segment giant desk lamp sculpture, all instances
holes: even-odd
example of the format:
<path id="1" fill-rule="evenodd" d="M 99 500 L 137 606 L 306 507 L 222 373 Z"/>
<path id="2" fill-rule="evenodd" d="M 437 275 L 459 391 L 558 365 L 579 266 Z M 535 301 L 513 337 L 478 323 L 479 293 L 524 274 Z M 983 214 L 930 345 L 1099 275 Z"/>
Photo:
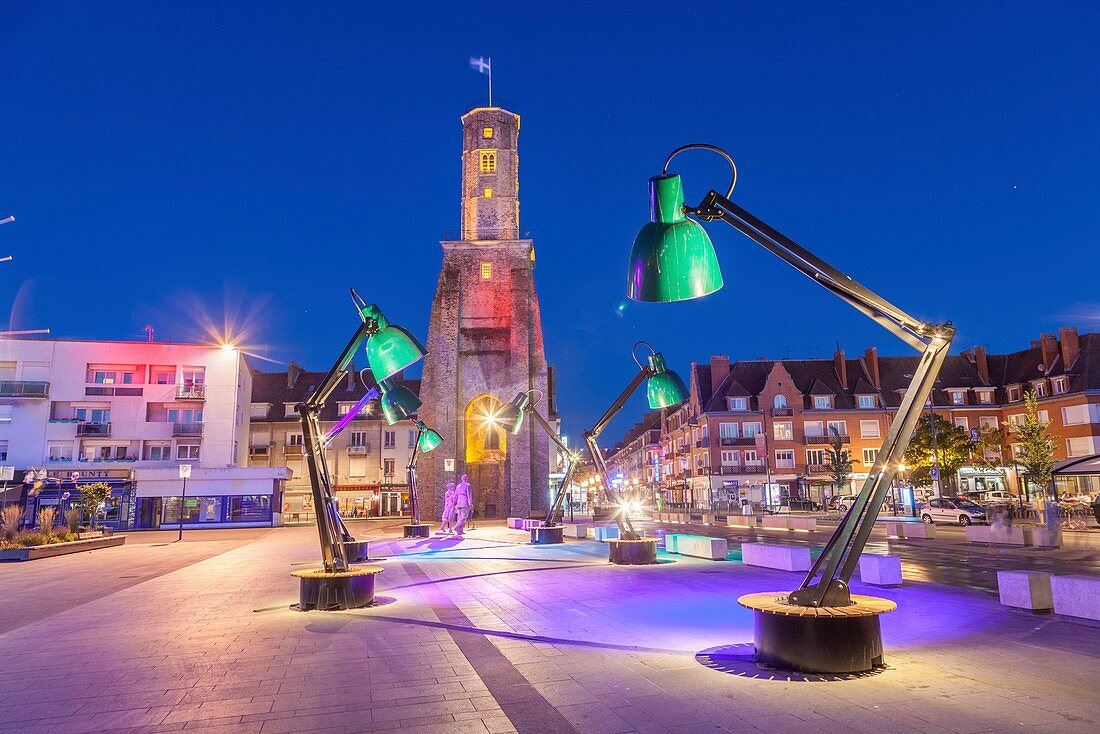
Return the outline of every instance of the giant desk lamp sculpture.
<path id="1" fill-rule="evenodd" d="M 444 441 L 438 432 L 430 428 L 422 421 L 416 421 L 417 434 L 409 464 L 407 466 L 407 482 L 409 489 L 411 523 L 403 526 L 403 536 L 407 538 L 420 537 L 429 537 L 431 533 L 431 525 L 421 522 L 420 506 L 416 481 L 416 462 L 419 454 L 430 452 Z"/>
<path id="2" fill-rule="evenodd" d="M 656 538 L 646 538 L 636 531 L 618 498 L 614 496 L 607 466 L 597 440 L 610 421 L 619 413 L 633 393 L 645 382 L 649 408 L 657 409 L 675 406 L 683 402 L 688 396 L 688 391 L 682 379 L 674 372 L 668 369 L 663 357 L 645 342 L 637 342 L 631 353 L 639 367 L 638 373 L 590 431 L 586 431 L 583 435 L 602 484 L 605 497 L 611 504 L 618 506 L 615 517 L 619 530 L 619 539 L 609 540 L 609 559 L 611 563 L 625 565 L 656 564 Z M 638 360 L 636 353 L 637 347 L 643 345 L 651 351 L 644 363 Z"/>
<path id="3" fill-rule="evenodd" d="M 853 673 L 865 671 L 882 664 L 882 645 L 878 615 L 896 608 L 891 601 L 849 594 L 849 582 L 921 413 L 948 353 L 956 329 L 949 323 L 931 324 L 916 319 L 869 290 L 730 201 L 737 175 L 735 163 L 725 151 L 711 145 L 694 144 L 675 149 L 665 161 L 662 175 L 650 179 L 651 218 L 634 241 L 629 259 L 628 296 L 639 301 L 670 302 L 698 298 L 721 289 L 723 282 L 713 244 L 702 226 L 685 215 L 690 214 L 704 221 L 725 221 L 878 323 L 921 353 L 920 361 L 876 459 L 853 506 L 798 589 L 792 592 L 752 594 L 741 597 L 739 603 L 755 611 L 755 642 L 758 661 L 777 667 L 813 672 Z M 667 172 L 673 157 L 696 148 L 721 154 L 731 166 L 732 181 L 725 195 L 710 190 L 696 207 L 685 206 L 681 178 Z"/>
<path id="4" fill-rule="evenodd" d="M 377 306 L 367 304 L 354 289 L 350 292 L 362 322 L 337 361 L 311 395 L 296 407 L 302 420 L 304 451 L 310 479 L 323 562 L 322 569 L 296 571 L 291 574 L 300 579 L 300 610 L 334 610 L 367 606 L 374 601 L 374 575 L 383 570 L 376 566 L 352 566 L 348 560 L 366 560 L 366 543 L 355 540 L 341 519 L 332 487 L 325 450 L 335 436 L 345 429 L 369 402 L 380 397 L 386 420 L 391 425 L 414 412 L 421 403 L 408 389 L 394 383 L 391 377 L 425 357 L 426 351 L 415 337 L 402 328 L 389 324 Z M 377 382 L 326 435 L 321 430 L 320 413 L 334 389 L 347 377 L 353 357 L 362 346 L 365 350 L 370 368 Z"/>
<path id="5" fill-rule="evenodd" d="M 560 436 L 535 408 L 542 396 L 542 391 L 536 388 L 518 394 L 514 400 L 500 409 L 494 418 L 495 422 L 505 430 L 513 434 L 518 434 L 526 416 L 530 415 L 541 428 L 562 451 L 567 461 L 567 468 L 542 527 L 531 527 L 531 543 L 536 545 L 559 544 L 563 542 L 564 527 L 560 524 L 563 500 L 570 482 L 576 461 L 573 454 Z M 541 394 L 533 401 L 531 396 L 535 391 Z"/>

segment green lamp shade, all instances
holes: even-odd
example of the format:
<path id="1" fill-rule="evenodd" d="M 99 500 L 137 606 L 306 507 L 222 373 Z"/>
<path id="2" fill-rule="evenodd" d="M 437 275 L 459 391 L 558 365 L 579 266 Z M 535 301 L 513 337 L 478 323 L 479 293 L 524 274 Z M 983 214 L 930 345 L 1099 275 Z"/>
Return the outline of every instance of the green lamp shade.
<path id="1" fill-rule="evenodd" d="M 630 253 L 627 295 L 634 300 L 652 302 L 672 302 L 699 298 L 723 288 L 723 279 L 713 245 L 703 226 L 683 215 L 684 197 L 680 175 L 662 175 L 650 179 L 651 221 L 644 226 L 635 239 Z"/>
<path id="2" fill-rule="evenodd" d="M 668 369 L 661 353 L 654 353 L 649 356 L 649 367 L 656 373 L 647 379 L 647 398 L 651 409 L 656 409 L 674 406 L 684 402 L 688 396 L 688 389 L 679 375 Z"/>
<path id="3" fill-rule="evenodd" d="M 388 379 L 380 381 L 379 386 L 382 392 L 381 405 L 387 424 L 392 425 L 416 412 L 423 403 L 411 390 Z"/>
<path id="4" fill-rule="evenodd" d="M 365 349 L 370 368 L 376 380 L 383 381 L 422 359 L 426 353 L 426 349 L 412 334 L 400 327 L 388 325 L 370 337 Z"/>
<path id="5" fill-rule="evenodd" d="M 420 452 L 429 452 L 443 443 L 443 439 L 437 431 L 426 426 L 422 421 L 418 421 L 416 425 L 420 432 L 417 446 Z"/>
<path id="6" fill-rule="evenodd" d="M 518 434 L 523 424 L 526 411 L 530 403 L 530 396 L 526 393 L 519 393 L 513 401 L 500 409 L 494 417 L 494 421 L 510 434 Z"/>

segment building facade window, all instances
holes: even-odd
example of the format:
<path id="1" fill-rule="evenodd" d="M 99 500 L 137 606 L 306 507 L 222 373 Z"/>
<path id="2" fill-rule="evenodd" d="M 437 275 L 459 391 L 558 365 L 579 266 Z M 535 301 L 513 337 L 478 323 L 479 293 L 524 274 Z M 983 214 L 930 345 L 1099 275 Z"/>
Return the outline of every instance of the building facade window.
<path id="1" fill-rule="evenodd" d="M 863 463 L 868 466 L 872 466 L 877 458 L 879 450 L 878 448 L 863 448 L 862 453 Z"/>
<path id="2" fill-rule="evenodd" d="M 734 397 L 729 399 L 730 411 L 742 411 L 748 409 L 748 399 L 745 397 Z"/>
<path id="3" fill-rule="evenodd" d="M 1090 422 L 1089 410 L 1087 405 L 1075 405 L 1062 408 L 1062 414 L 1063 424 L 1067 426 L 1084 424 Z"/>
<path id="4" fill-rule="evenodd" d="M 860 430 L 861 438 L 865 438 L 876 439 L 881 437 L 880 432 L 880 423 L 876 420 L 860 420 Z"/>
<path id="5" fill-rule="evenodd" d="M 744 438 L 752 438 L 761 433 L 762 431 L 762 425 L 758 422 L 747 422 L 742 424 Z"/>
<path id="6" fill-rule="evenodd" d="M 827 435 L 831 436 L 835 435 L 844 436 L 848 436 L 846 422 L 842 420 L 838 421 L 829 421 L 827 426 L 828 430 Z"/>
<path id="7" fill-rule="evenodd" d="M 966 404 L 966 395 L 965 391 L 956 390 L 952 390 L 949 394 L 950 394 L 951 403 L 954 405 L 962 405 Z"/>
<path id="8" fill-rule="evenodd" d="M 794 454 L 793 450 L 776 450 L 775 454 L 776 460 L 776 468 L 795 468 Z"/>
<path id="9" fill-rule="evenodd" d="M 735 451 L 721 451 L 721 463 L 725 466 L 729 466 L 738 465 L 739 452 Z"/>
<path id="10" fill-rule="evenodd" d="M 980 427 L 988 429 L 997 429 L 999 426 L 998 418 L 994 416 L 981 416 L 979 419 Z"/>
<path id="11" fill-rule="evenodd" d="M 1047 396 L 1047 387 L 1045 381 L 1037 381 L 1032 383 L 1034 395 L 1039 398 Z"/>
<path id="12" fill-rule="evenodd" d="M 807 421 L 803 423 L 804 433 L 807 437 L 819 437 L 823 436 L 823 421 Z"/>
<path id="13" fill-rule="evenodd" d="M 1019 386 L 1009 386 L 1007 389 L 1007 398 L 1009 402 L 1018 402 L 1021 398 L 1021 391 Z"/>
<path id="14" fill-rule="evenodd" d="M 825 455 L 825 449 L 808 449 L 806 453 L 807 459 L 807 464 L 813 466 L 823 466 L 826 464 Z"/>
<path id="15" fill-rule="evenodd" d="M 496 169 L 496 157 L 494 152 L 489 151 L 480 153 L 480 171 L 483 173 L 495 173 Z"/>
<path id="16" fill-rule="evenodd" d="M 1067 454 L 1069 457 L 1086 456 L 1093 454 L 1092 437 L 1079 437 L 1077 438 L 1071 438 L 1067 439 Z"/>
<path id="17" fill-rule="evenodd" d="M 814 409 L 822 410 L 823 409 L 831 409 L 832 405 L 832 400 L 831 396 L 818 396 L 816 395 L 812 397 Z"/>
<path id="18" fill-rule="evenodd" d="M 200 458 L 200 444 L 177 444 L 177 459 L 182 460 L 196 460 Z"/>
<path id="19" fill-rule="evenodd" d="M 486 280 L 490 280 L 492 277 L 492 263 L 487 262 L 483 262 L 480 266 L 480 275 L 481 279 Z"/>
<path id="20" fill-rule="evenodd" d="M 302 446 L 304 442 L 302 433 L 299 432 L 295 433 L 286 433 L 286 446 Z"/>
<path id="21" fill-rule="evenodd" d="M 1067 389 L 1066 378 L 1059 377 L 1054 379 L 1052 382 L 1052 388 L 1053 394 L 1058 395 L 1066 393 Z"/>
<path id="22" fill-rule="evenodd" d="M 484 188 L 483 193 L 483 198 L 489 199 L 493 197 L 493 188 Z"/>
<path id="23" fill-rule="evenodd" d="M 482 128 L 482 139 L 492 139 L 494 136 L 494 131 L 492 127 L 487 126 Z"/>
<path id="24" fill-rule="evenodd" d="M 761 462 L 760 461 L 757 452 L 754 450 L 748 450 L 744 452 L 745 466 L 759 466 Z"/>
<path id="25" fill-rule="evenodd" d="M 356 447 L 363 447 L 367 446 L 367 433 L 364 431 L 352 431 L 349 435 L 349 445 Z"/>
<path id="26" fill-rule="evenodd" d="M 385 430 L 384 435 L 383 448 L 390 449 L 394 449 L 396 444 L 396 432 L 392 430 Z"/>
<path id="27" fill-rule="evenodd" d="M 977 392 L 978 402 L 982 404 L 993 404 L 993 396 L 994 394 L 992 390 L 981 390 Z"/>
<path id="28" fill-rule="evenodd" d="M 732 422 L 724 422 L 719 424 L 720 434 L 720 438 L 725 439 L 734 439 L 738 438 L 739 430 L 739 424 Z"/>
<path id="29" fill-rule="evenodd" d="M 876 400 L 876 396 L 872 395 L 859 395 L 857 398 L 857 406 L 861 409 L 872 409 L 877 407 Z"/>
<path id="30" fill-rule="evenodd" d="M 788 406 L 788 404 L 785 396 L 781 394 L 774 396 L 773 403 L 773 409 L 786 409 Z"/>
<path id="31" fill-rule="evenodd" d="M 777 440 L 789 440 L 793 439 L 793 427 L 792 422 L 780 421 L 773 424 L 774 438 Z"/>
<path id="32" fill-rule="evenodd" d="M 954 420 L 954 424 L 964 430 L 968 431 L 969 427 L 968 418 L 964 417 L 955 417 Z"/>

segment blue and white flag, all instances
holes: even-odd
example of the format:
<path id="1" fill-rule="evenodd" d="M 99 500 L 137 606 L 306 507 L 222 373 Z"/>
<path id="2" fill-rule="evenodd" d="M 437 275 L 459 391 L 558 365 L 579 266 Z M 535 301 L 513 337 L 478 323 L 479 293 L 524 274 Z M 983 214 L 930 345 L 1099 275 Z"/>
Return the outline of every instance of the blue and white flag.
<path id="1" fill-rule="evenodd" d="M 471 56 L 469 60 L 471 68 L 483 74 L 491 74 L 491 56 L 488 60 L 484 57 L 479 57 L 475 58 Z"/>

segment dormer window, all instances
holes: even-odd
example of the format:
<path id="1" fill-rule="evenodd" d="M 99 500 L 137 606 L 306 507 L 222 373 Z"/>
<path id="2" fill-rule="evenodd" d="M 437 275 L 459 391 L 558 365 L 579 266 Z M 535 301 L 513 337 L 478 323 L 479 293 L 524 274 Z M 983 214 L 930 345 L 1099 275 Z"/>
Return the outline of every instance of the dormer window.
<path id="1" fill-rule="evenodd" d="M 876 400 L 876 396 L 872 395 L 859 395 L 857 398 L 857 406 L 861 409 L 872 409 L 877 407 Z"/>
<path id="2" fill-rule="evenodd" d="M 819 410 L 826 410 L 832 408 L 832 400 L 831 396 L 823 395 L 812 396 L 813 402 L 813 408 Z"/>
<path id="3" fill-rule="evenodd" d="M 1019 386 L 1009 386 L 1007 389 L 1007 398 L 1009 402 L 1015 402 L 1021 400 L 1021 392 Z"/>
<path id="4" fill-rule="evenodd" d="M 978 390 L 977 393 L 978 402 L 982 404 L 993 404 L 993 390 Z"/>
<path id="5" fill-rule="evenodd" d="M 1032 383 L 1034 394 L 1036 398 L 1046 397 L 1048 393 L 1047 386 L 1045 381 L 1037 381 Z"/>
<path id="6" fill-rule="evenodd" d="M 1067 389 L 1066 379 L 1063 377 L 1052 379 L 1052 388 L 1054 396 L 1066 393 Z"/>
<path id="7" fill-rule="evenodd" d="M 949 393 L 952 405 L 966 405 L 966 391 L 962 390 L 951 390 Z"/>
<path id="8" fill-rule="evenodd" d="M 748 399 L 745 397 L 733 397 L 729 399 L 729 409 L 732 411 L 742 411 L 748 409 Z"/>

